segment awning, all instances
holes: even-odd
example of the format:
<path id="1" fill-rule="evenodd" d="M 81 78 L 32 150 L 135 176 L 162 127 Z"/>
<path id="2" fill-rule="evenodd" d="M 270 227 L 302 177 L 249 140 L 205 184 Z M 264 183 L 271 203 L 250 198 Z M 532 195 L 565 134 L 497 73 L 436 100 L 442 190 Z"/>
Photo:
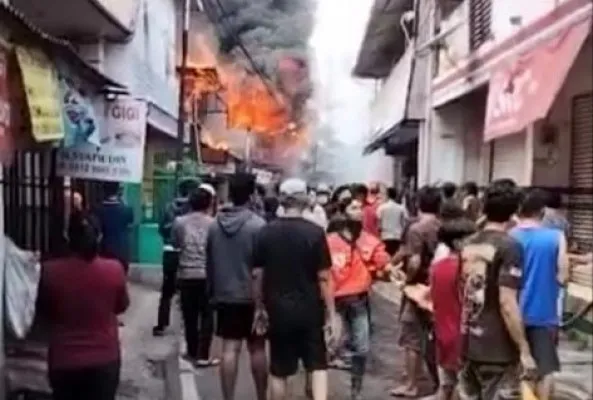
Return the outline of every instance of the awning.
<path id="1" fill-rule="evenodd" d="M 377 136 L 363 149 L 363 154 L 368 155 L 383 147 L 388 147 L 390 153 L 397 153 L 399 148 L 403 148 L 412 143 L 418 138 L 419 122 L 417 121 L 407 121 L 404 123 L 398 124 Z"/>
<path id="2" fill-rule="evenodd" d="M 488 141 L 521 131 L 533 122 L 546 117 L 572 66 L 591 30 L 591 19 L 590 17 L 561 31 L 555 36 L 540 43 L 534 48 L 496 69 L 491 77 L 487 105 L 484 140 Z"/>
<path id="3" fill-rule="evenodd" d="M 403 14 L 407 11 L 413 10 L 414 0 L 375 0 L 365 34 L 353 72 L 354 76 L 362 78 L 381 79 L 388 76 L 394 63 L 398 61 L 405 51 L 406 44 L 400 21 Z"/>

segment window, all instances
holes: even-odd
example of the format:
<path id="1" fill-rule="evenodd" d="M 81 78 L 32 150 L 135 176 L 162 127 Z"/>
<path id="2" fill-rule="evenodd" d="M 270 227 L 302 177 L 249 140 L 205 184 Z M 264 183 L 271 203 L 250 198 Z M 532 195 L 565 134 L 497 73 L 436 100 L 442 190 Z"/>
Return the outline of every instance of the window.
<path id="1" fill-rule="evenodd" d="M 473 51 L 477 50 L 480 46 L 491 38 L 492 33 L 491 29 L 492 9 L 492 0 L 470 0 L 470 50 Z"/>

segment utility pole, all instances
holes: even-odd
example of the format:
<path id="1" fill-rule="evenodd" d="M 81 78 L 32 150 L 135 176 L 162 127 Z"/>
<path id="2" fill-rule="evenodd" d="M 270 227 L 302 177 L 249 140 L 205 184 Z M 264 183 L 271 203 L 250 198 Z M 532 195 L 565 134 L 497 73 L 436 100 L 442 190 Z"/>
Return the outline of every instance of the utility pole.
<path id="1" fill-rule="evenodd" d="M 182 166 L 185 144 L 186 120 L 185 100 L 186 84 L 186 76 L 188 60 L 189 40 L 190 18 L 190 0 L 183 0 L 182 19 L 181 52 L 181 65 L 179 69 L 180 81 L 179 85 L 177 137 L 177 145 L 174 182 L 177 189 L 182 171 Z"/>

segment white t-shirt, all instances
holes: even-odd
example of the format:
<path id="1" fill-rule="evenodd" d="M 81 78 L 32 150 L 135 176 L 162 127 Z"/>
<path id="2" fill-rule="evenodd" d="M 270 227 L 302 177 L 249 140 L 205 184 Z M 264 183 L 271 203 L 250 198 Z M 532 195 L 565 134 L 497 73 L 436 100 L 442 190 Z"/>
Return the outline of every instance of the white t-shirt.
<path id="1" fill-rule="evenodd" d="M 377 207 L 377 216 L 382 240 L 401 240 L 408 218 L 407 210 L 404 206 L 392 200 L 388 200 Z"/>
<path id="2" fill-rule="evenodd" d="M 317 204 L 313 208 L 307 207 L 303 212 L 302 217 L 316 224 L 321 227 L 325 230 L 328 225 L 328 221 L 326 213 L 323 207 Z M 281 218 L 284 214 L 284 208 L 280 205 L 277 210 L 277 216 Z"/>

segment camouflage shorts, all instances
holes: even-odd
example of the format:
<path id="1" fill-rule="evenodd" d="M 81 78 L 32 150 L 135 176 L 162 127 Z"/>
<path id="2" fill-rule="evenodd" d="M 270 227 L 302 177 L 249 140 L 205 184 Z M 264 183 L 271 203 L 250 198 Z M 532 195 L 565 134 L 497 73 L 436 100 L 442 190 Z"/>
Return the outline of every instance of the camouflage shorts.
<path id="1" fill-rule="evenodd" d="M 458 388 L 460 400 L 518 400 L 521 398 L 519 373 L 517 365 L 488 364 L 471 362 L 466 362 L 460 370 Z"/>

